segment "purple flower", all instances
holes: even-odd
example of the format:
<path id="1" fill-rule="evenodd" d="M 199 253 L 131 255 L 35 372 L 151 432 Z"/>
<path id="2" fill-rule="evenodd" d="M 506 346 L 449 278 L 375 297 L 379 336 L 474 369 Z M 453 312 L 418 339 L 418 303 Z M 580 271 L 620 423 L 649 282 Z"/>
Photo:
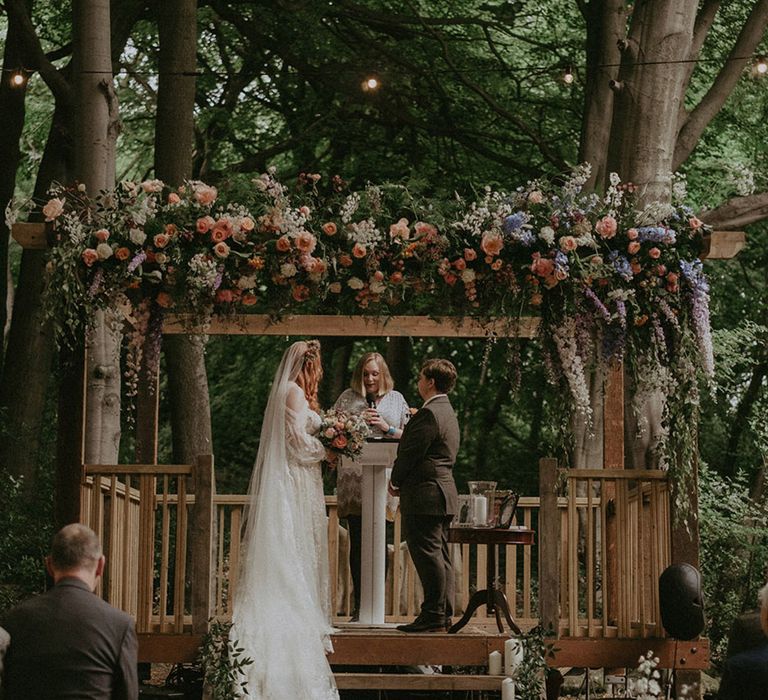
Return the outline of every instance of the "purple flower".
<path id="1" fill-rule="evenodd" d="M 606 323 L 611 323 L 611 315 L 608 309 L 594 292 L 590 286 L 584 286 L 584 294 L 590 301 L 598 313 Z"/>
<path id="2" fill-rule="evenodd" d="M 664 227 L 656 226 L 654 227 L 639 227 L 637 240 L 641 243 L 648 242 L 673 245 L 676 241 L 676 232 Z"/>
<path id="3" fill-rule="evenodd" d="M 518 211 L 506 217 L 503 223 L 503 229 L 504 233 L 509 234 L 520 230 L 527 220 L 527 217 L 524 212 L 520 212 Z"/>
<path id="4" fill-rule="evenodd" d="M 134 256 L 130 262 L 127 267 L 127 273 L 133 273 L 146 259 L 146 253 L 142 250 Z"/>
<path id="5" fill-rule="evenodd" d="M 704 274 L 702 261 L 697 259 L 691 262 L 680 260 L 680 269 L 687 288 L 689 292 L 691 317 L 693 322 L 694 331 L 705 372 L 709 377 L 714 375 L 714 362 L 709 313 L 709 284 Z"/>
<path id="6" fill-rule="evenodd" d="M 617 274 L 626 281 L 630 281 L 633 277 L 631 266 L 627 258 L 621 255 L 616 250 L 609 252 L 609 260 L 612 264 Z"/>
<path id="7" fill-rule="evenodd" d="M 101 287 L 103 280 L 103 270 L 100 266 L 95 272 L 93 278 L 89 287 L 88 293 L 91 298 L 95 297 L 98 293 Z"/>

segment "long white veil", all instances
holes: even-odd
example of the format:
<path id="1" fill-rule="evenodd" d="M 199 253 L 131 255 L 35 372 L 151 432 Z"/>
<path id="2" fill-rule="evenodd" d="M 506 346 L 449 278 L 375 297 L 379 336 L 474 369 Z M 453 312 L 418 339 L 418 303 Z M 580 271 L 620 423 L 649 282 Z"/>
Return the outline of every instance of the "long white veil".
<path id="1" fill-rule="evenodd" d="M 306 342 L 296 342 L 287 349 L 277 370 L 267 403 L 258 452 L 250 483 L 238 581 L 234 600 L 232 637 L 254 662 L 246 667 L 249 697 L 269 699 L 288 698 L 337 698 L 333 678 L 325 655 L 329 644 L 330 623 L 318 598 L 316 581 L 308 580 L 307 570 L 301 563 L 302 551 L 296 540 L 312 535 L 302 531 L 303 513 L 298 513 L 291 480 L 286 443 L 286 432 L 291 430 L 287 396 L 300 372 L 308 346 Z"/>

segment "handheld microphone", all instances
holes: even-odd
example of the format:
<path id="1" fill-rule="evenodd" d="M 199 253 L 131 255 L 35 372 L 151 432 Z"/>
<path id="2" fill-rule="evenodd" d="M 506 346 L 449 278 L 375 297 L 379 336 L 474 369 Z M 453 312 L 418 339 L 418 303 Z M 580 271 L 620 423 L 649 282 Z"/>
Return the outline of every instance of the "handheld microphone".
<path id="1" fill-rule="evenodd" d="M 369 408 L 374 409 L 376 408 L 376 395 L 373 393 L 370 393 L 366 394 L 366 401 Z"/>

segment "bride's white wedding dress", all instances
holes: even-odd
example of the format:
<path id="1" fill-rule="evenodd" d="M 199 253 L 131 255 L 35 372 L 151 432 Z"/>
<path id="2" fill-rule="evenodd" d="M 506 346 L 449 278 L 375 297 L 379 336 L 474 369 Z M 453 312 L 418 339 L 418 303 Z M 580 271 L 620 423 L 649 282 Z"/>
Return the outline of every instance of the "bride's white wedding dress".
<path id="1" fill-rule="evenodd" d="M 231 637 L 254 662 L 245 667 L 248 697 L 263 700 L 337 700 L 338 694 L 326 654 L 331 651 L 330 598 L 328 559 L 327 524 L 320 465 L 326 451 L 315 436 L 320 426 L 320 416 L 310 409 L 300 387 L 294 382 L 304 354 L 292 352 L 297 343 L 287 351 L 272 387 L 250 490 L 251 498 L 242 551 L 243 562 L 235 596 Z"/>

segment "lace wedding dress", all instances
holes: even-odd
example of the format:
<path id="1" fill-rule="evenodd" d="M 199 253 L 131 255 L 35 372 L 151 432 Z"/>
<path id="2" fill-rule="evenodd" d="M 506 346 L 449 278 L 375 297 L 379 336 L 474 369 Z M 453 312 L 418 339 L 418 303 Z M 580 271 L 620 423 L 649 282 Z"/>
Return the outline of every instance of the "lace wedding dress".
<path id="1" fill-rule="evenodd" d="M 302 365 L 305 343 L 295 343 L 285 354 L 273 384 L 262 429 L 260 445 L 249 492 L 251 496 L 242 550 L 242 564 L 235 595 L 231 637 L 254 662 L 245 667 L 248 697 L 260 700 L 338 700 L 338 694 L 326 654 L 331 651 L 330 598 L 328 559 L 327 524 L 320 466 L 325 453 L 323 446 L 314 436 L 320 427 L 320 416 L 310 409 L 302 391 L 294 381 Z"/>

